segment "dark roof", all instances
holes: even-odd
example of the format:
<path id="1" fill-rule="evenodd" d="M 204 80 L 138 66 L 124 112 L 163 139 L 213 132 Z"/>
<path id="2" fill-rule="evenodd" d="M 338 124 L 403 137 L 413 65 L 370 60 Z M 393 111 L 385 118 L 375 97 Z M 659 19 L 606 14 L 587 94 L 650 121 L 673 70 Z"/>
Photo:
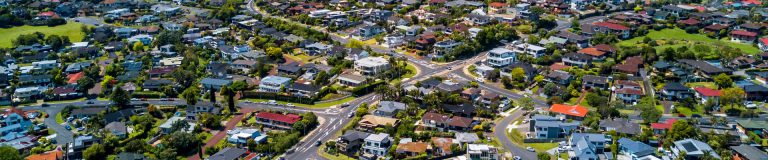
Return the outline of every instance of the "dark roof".
<path id="1" fill-rule="evenodd" d="M 599 126 L 602 127 L 610 128 L 614 128 L 617 133 L 622 133 L 634 135 L 640 134 L 642 132 L 639 124 L 632 122 L 628 119 L 621 118 L 618 118 L 614 119 L 609 119 L 601 120 Z"/>
<path id="2" fill-rule="evenodd" d="M 681 59 L 677 61 L 697 69 L 707 74 L 712 75 L 723 73 L 729 73 L 732 71 L 731 70 L 718 67 L 715 66 L 706 62 L 702 61 L 687 59 Z"/>
<path id="3" fill-rule="evenodd" d="M 748 85 L 743 87 L 744 91 L 748 93 L 751 92 L 768 92 L 768 88 L 765 87 L 761 85 Z"/>
<path id="4" fill-rule="evenodd" d="M 298 72 L 301 68 L 298 62 L 291 62 L 291 63 L 279 65 L 278 67 L 278 71 L 285 72 L 294 73 Z"/>
<path id="5" fill-rule="evenodd" d="M 566 58 L 576 60 L 581 60 L 588 61 L 592 60 L 592 57 L 588 55 L 584 54 L 572 53 L 568 53 L 564 55 L 563 58 Z"/>
<path id="6" fill-rule="evenodd" d="M 298 90 L 302 91 L 317 92 L 319 89 L 319 87 L 314 85 L 308 84 L 297 83 L 293 83 L 290 87 L 290 89 Z"/>
<path id="7" fill-rule="evenodd" d="M 215 154 L 208 157 L 208 159 L 223 160 L 236 160 L 242 156 L 246 154 L 246 150 L 241 148 L 238 148 L 228 147 L 221 150 Z"/>
<path id="8" fill-rule="evenodd" d="M 559 71 L 555 71 L 551 72 L 547 75 L 545 76 L 548 78 L 559 79 L 563 80 L 570 79 L 571 77 L 570 73 L 557 70 Z"/>
<path id="9" fill-rule="evenodd" d="M 473 115 L 475 112 L 475 106 L 471 104 L 461 104 L 457 105 L 449 104 L 445 104 L 444 106 L 443 104 L 443 109 L 447 112 L 451 113 L 455 115 L 458 114 L 465 115 L 470 116 L 468 115 Z"/>
<path id="10" fill-rule="evenodd" d="M 742 156 L 747 160 L 763 160 L 768 159 L 768 154 L 765 152 L 753 146 L 742 144 L 743 145 L 735 146 L 731 146 L 730 148 L 736 152 L 738 154 Z"/>
<path id="11" fill-rule="evenodd" d="M 679 91 L 688 91 L 691 89 L 685 86 L 680 83 L 674 82 L 671 83 L 666 83 L 663 87 L 664 90 Z"/>
<path id="12" fill-rule="evenodd" d="M 130 117 L 130 116 L 134 115 L 134 109 L 124 109 L 106 114 L 104 118 L 105 118 L 106 123 L 122 121 L 128 120 Z"/>
<path id="13" fill-rule="evenodd" d="M 120 152 L 122 153 L 118 154 L 116 159 L 114 160 L 146 160 L 147 158 L 142 154 L 126 152 Z"/>
<path id="14" fill-rule="evenodd" d="M 582 81 L 586 83 L 587 82 L 598 84 L 607 84 L 608 82 L 608 78 L 606 77 L 590 75 L 585 75 L 582 77 Z"/>
<path id="15" fill-rule="evenodd" d="M 346 132 L 339 138 L 349 141 L 353 141 L 362 140 L 369 136 L 370 134 L 371 133 L 362 132 L 354 130 L 351 130 Z"/>

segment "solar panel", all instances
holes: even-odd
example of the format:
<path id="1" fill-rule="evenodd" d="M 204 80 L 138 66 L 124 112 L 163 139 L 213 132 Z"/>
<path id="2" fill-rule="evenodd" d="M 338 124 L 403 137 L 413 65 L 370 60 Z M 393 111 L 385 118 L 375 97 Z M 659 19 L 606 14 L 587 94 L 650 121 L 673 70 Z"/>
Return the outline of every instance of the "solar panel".
<path id="1" fill-rule="evenodd" d="M 686 152 L 694 152 L 699 150 L 690 142 L 685 142 L 687 143 L 683 143 L 682 145 L 686 150 Z"/>

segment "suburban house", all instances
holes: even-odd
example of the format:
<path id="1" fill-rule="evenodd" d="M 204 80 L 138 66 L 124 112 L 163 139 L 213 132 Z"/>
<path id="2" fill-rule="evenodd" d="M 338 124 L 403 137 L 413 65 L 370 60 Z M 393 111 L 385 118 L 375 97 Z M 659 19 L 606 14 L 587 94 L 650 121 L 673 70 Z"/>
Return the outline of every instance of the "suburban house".
<path id="1" fill-rule="evenodd" d="M 582 78 L 582 86 L 587 89 L 607 89 L 609 85 L 609 79 L 610 78 L 606 77 L 591 75 L 584 75 Z"/>
<path id="2" fill-rule="evenodd" d="M 757 38 L 757 33 L 744 30 L 735 30 L 730 32 L 730 40 L 735 42 L 746 43 L 753 43 Z"/>
<path id="3" fill-rule="evenodd" d="M 672 100 L 689 98 L 694 96 L 694 93 L 687 87 L 679 83 L 673 82 L 671 83 L 666 83 L 663 87 L 661 91 L 661 95 L 666 99 Z"/>
<path id="4" fill-rule="evenodd" d="M 648 145 L 642 142 L 634 141 L 630 139 L 626 138 L 622 138 L 618 140 L 619 146 L 619 151 L 620 153 L 630 157 L 632 159 L 639 159 L 639 158 L 654 154 L 656 150 L 655 148 Z"/>
<path id="5" fill-rule="evenodd" d="M 614 34 L 618 36 L 622 39 L 626 39 L 630 37 L 630 33 L 631 29 L 629 27 L 623 26 L 624 25 L 608 22 L 596 22 L 592 24 L 595 26 L 594 30 L 595 32 L 607 34 L 610 33 Z"/>
<path id="6" fill-rule="evenodd" d="M 354 63 L 354 67 L 356 71 L 365 76 L 374 76 L 380 73 L 382 73 L 390 67 L 389 61 L 386 59 L 382 57 L 367 57 L 355 61 Z"/>
<path id="7" fill-rule="evenodd" d="M 712 149 L 707 143 L 703 142 L 693 139 L 685 139 L 683 140 L 675 141 L 673 146 L 671 148 L 674 156 L 677 157 L 685 155 L 685 159 L 697 159 L 701 158 L 705 154 L 709 154 L 713 157 L 720 159 L 720 157 L 715 150 Z"/>
<path id="8" fill-rule="evenodd" d="M 206 158 L 205 160 L 237 160 L 242 159 L 246 156 L 248 151 L 243 148 L 227 147 L 222 149 L 218 152 Z"/>
<path id="9" fill-rule="evenodd" d="M 396 152 L 399 155 L 404 155 L 408 157 L 417 156 L 421 154 L 425 154 L 427 152 L 428 148 L 432 148 L 428 143 L 422 142 L 408 142 L 406 143 L 401 143 L 397 145 Z"/>
<path id="10" fill-rule="evenodd" d="M 292 114 L 283 114 L 268 112 L 259 112 L 259 113 L 255 115 L 257 125 L 258 124 L 260 124 L 266 127 L 275 129 L 288 130 L 292 129 L 294 124 L 300 120 L 301 120 L 301 116 L 300 115 Z"/>
<path id="11" fill-rule="evenodd" d="M 282 91 L 283 91 L 284 87 L 289 86 L 287 85 L 291 83 L 291 79 L 289 78 L 277 76 L 268 76 L 261 79 L 259 86 L 259 91 L 263 92 L 267 92 L 278 93 Z"/>
<path id="12" fill-rule="evenodd" d="M 466 148 L 467 148 L 466 153 L 466 159 L 477 160 L 499 160 L 500 158 L 499 152 L 497 148 L 484 144 L 468 144 Z"/>
<path id="13" fill-rule="evenodd" d="M 573 53 L 565 53 L 567 54 L 563 55 L 562 60 L 563 64 L 567 66 L 575 66 L 581 68 L 587 67 L 591 66 L 591 65 L 593 58 L 590 56 L 585 54 Z"/>
<path id="14" fill-rule="evenodd" d="M 697 87 L 693 89 L 696 91 L 695 96 L 699 99 L 702 104 L 706 103 L 706 101 L 713 101 L 716 103 L 720 102 L 719 101 L 719 97 L 721 96 L 721 92 L 720 90 L 716 90 L 704 87 Z"/>
<path id="15" fill-rule="evenodd" d="M 679 59 L 678 61 L 682 68 L 686 69 L 693 72 L 698 76 L 705 78 L 710 78 L 720 74 L 725 74 L 730 75 L 732 72 L 732 70 L 719 67 L 704 61 L 687 59 Z"/>
<path id="16" fill-rule="evenodd" d="M 33 125 L 31 121 L 25 116 L 24 112 L 19 109 L 11 108 L 6 110 L 2 117 L 0 117 L 1 124 L 0 129 L 0 135 L 2 139 L 6 141 L 15 139 L 21 137 L 28 132 L 29 128 Z"/>
<path id="17" fill-rule="evenodd" d="M 294 96 L 299 97 L 304 97 L 309 98 L 313 97 L 317 94 L 320 89 L 320 87 L 310 84 L 297 83 L 293 83 L 286 88 L 289 93 Z"/>
<path id="18" fill-rule="evenodd" d="M 384 32 L 386 31 L 380 26 L 376 25 L 366 25 L 368 26 L 361 27 L 358 32 L 360 37 L 367 39 Z"/>
<path id="19" fill-rule="evenodd" d="M 392 101 L 380 101 L 378 105 L 378 108 L 374 111 L 374 115 L 384 117 L 391 117 L 395 116 L 398 112 L 406 109 L 407 105 L 403 103 Z"/>
<path id="20" fill-rule="evenodd" d="M 222 109 L 221 107 L 216 106 L 216 104 L 211 102 L 205 101 L 199 101 L 194 105 L 187 105 L 187 107 L 185 111 L 186 113 L 186 119 L 189 120 L 198 120 L 200 114 L 205 113 L 216 115 L 220 114 Z"/>
<path id="21" fill-rule="evenodd" d="M 444 156 L 452 154 L 454 152 L 450 149 L 455 145 L 459 145 L 458 141 L 452 138 L 435 137 L 431 137 L 431 141 L 429 141 L 433 144 L 432 149 L 432 153 L 435 155 L 440 156 Z"/>
<path id="22" fill-rule="evenodd" d="M 196 124 L 189 122 L 186 121 L 186 117 L 179 117 L 175 116 L 168 119 L 168 120 L 159 126 L 159 129 L 160 127 L 162 133 L 168 135 L 166 134 L 170 134 L 175 131 L 173 131 L 173 124 L 179 122 L 184 123 L 188 123 L 190 128 L 182 129 L 183 132 L 190 132 L 194 130 L 194 127 Z"/>
<path id="23" fill-rule="evenodd" d="M 493 67 L 498 67 L 496 68 L 507 66 L 516 61 L 516 54 L 514 51 L 504 48 L 494 48 L 493 50 L 489 51 L 489 53 L 486 61 L 489 65 Z"/>
<path id="24" fill-rule="evenodd" d="M 74 159 L 78 159 L 82 158 L 82 152 L 92 145 L 100 142 L 100 139 L 91 135 L 87 135 L 89 136 L 79 136 L 75 138 L 73 142 L 69 143 L 67 149 L 66 153 L 68 158 Z"/>
<path id="25" fill-rule="evenodd" d="M 370 134 L 370 133 L 363 132 L 352 130 L 348 130 L 350 131 L 346 131 L 343 135 L 339 137 L 336 144 L 337 148 L 343 153 L 349 154 L 353 154 L 357 152 L 361 147 L 364 141 Z"/>
<path id="26" fill-rule="evenodd" d="M 257 143 L 262 143 L 266 142 L 267 138 L 267 134 L 262 134 L 258 129 L 248 128 L 238 128 L 231 130 L 227 131 L 227 133 L 229 137 L 227 138 L 227 142 L 238 145 L 247 145 L 248 140 L 252 140 Z"/>
<path id="27" fill-rule="evenodd" d="M 763 160 L 768 159 L 768 155 L 766 152 L 759 149 L 757 147 L 745 144 L 742 144 L 738 146 L 730 146 L 731 150 L 733 150 L 733 159 L 744 160 Z"/>
<path id="28" fill-rule="evenodd" d="M 129 134 L 126 126 L 124 122 L 112 122 L 108 124 L 103 128 L 113 135 L 122 138 L 127 138 L 128 133 Z"/>
<path id="29" fill-rule="evenodd" d="M 602 155 L 605 148 L 606 143 L 607 145 L 607 140 L 604 134 L 586 133 L 573 133 L 568 140 L 568 145 L 571 147 L 573 151 L 569 151 L 569 156 L 573 159 L 584 160 L 588 160 L 592 159 L 597 160 L 601 153 Z"/>
<path id="30" fill-rule="evenodd" d="M 362 148 L 364 153 L 363 157 L 382 157 L 386 155 L 392 143 L 391 136 L 390 138 L 389 134 L 384 133 L 380 133 L 378 134 L 371 134 L 367 137 L 364 139 L 364 143 Z M 369 156 L 364 156 L 367 155 Z"/>
<path id="31" fill-rule="evenodd" d="M 365 84 L 367 79 L 365 77 L 353 74 L 350 74 L 344 73 L 340 75 L 339 75 L 337 79 L 340 84 L 343 85 L 354 87 L 359 86 Z"/>
<path id="32" fill-rule="evenodd" d="M 451 117 L 437 113 L 433 112 L 428 112 L 423 115 L 422 120 L 422 124 L 425 128 L 432 129 L 436 129 L 440 131 L 445 131 L 449 130 L 458 131 L 466 131 L 471 129 L 472 124 L 473 120 L 469 118 L 456 116 Z"/>
<path id="33" fill-rule="evenodd" d="M 759 39 L 758 40 L 758 46 L 760 50 L 764 52 L 768 52 L 768 38 L 761 38 Z"/>
<path id="34" fill-rule="evenodd" d="M 221 89 L 221 87 L 230 85 L 231 83 L 232 85 L 232 81 L 227 79 L 209 78 L 203 78 L 200 82 L 204 89 L 209 90 L 213 89 L 211 90 L 217 91 Z"/>
<path id="35" fill-rule="evenodd" d="M 362 117 L 362 118 L 358 123 L 358 125 L 357 130 L 369 132 L 373 132 L 378 127 L 390 126 L 395 127 L 399 124 L 399 120 L 397 119 L 387 117 L 383 117 L 372 115 L 366 115 Z"/>
<path id="36" fill-rule="evenodd" d="M 616 131 L 616 133 L 621 133 L 629 135 L 637 135 L 643 132 L 640 126 L 640 124 L 635 123 L 628 119 L 622 118 L 616 118 L 612 119 L 608 119 L 600 120 L 600 130 L 607 131 Z"/>
<path id="37" fill-rule="evenodd" d="M 568 85 L 573 78 L 573 77 L 570 73 L 563 71 L 559 70 L 556 70 L 551 72 L 545 76 L 545 81 L 554 83 L 562 85 Z"/>
<path id="38" fill-rule="evenodd" d="M 544 115 L 534 115 L 531 119 L 529 123 L 530 125 L 529 130 L 534 138 L 540 139 L 559 138 L 564 138 L 568 135 L 573 131 L 576 130 L 581 123 L 578 121 L 567 122 L 563 119 L 555 117 Z"/>
<path id="39" fill-rule="evenodd" d="M 546 48 L 539 46 L 531 44 L 524 43 L 520 43 L 511 47 L 515 53 L 520 54 L 525 54 L 530 55 L 534 58 L 538 58 L 539 57 L 544 56 L 545 52 L 546 52 Z"/>
<path id="40" fill-rule="evenodd" d="M 653 130 L 655 134 L 662 134 L 666 133 L 667 130 L 671 129 L 672 125 L 678 120 L 673 118 L 672 118 L 670 119 L 666 119 L 665 121 L 658 123 L 651 123 L 651 127 Z"/>
<path id="41" fill-rule="evenodd" d="M 578 106 L 580 105 L 575 105 L 571 106 L 563 104 L 553 104 L 548 111 L 556 114 L 563 115 L 567 118 L 570 119 L 579 120 L 583 120 L 586 116 L 588 111 L 589 111 L 586 107 Z"/>

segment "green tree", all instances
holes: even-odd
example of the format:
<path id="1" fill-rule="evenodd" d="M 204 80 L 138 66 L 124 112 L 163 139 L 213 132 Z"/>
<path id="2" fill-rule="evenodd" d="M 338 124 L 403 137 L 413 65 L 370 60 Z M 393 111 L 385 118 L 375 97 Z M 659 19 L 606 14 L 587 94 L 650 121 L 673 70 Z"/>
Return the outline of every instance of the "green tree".
<path id="1" fill-rule="evenodd" d="M 200 90 L 196 86 L 192 86 L 190 87 L 185 89 L 181 94 L 182 98 L 185 99 L 187 105 L 195 105 L 197 102 L 199 98 L 200 94 Z"/>
<path id="2" fill-rule="evenodd" d="M 190 127 L 189 123 L 185 122 L 187 121 L 180 120 L 179 121 L 175 121 L 171 126 L 171 132 L 179 132 L 177 131 L 183 132 L 189 129 Z"/>
<path id="3" fill-rule="evenodd" d="M 683 120 L 679 120 L 674 123 L 669 131 L 666 136 L 668 138 L 672 141 L 682 140 L 682 139 L 698 137 L 699 133 L 698 129 L 692 125 L 687 122 L 689 121 Z"/>
<path id="4" fill-rule="evenodd" d="M 274 60 L 278 59 L 282 59 L 283 49 L 278 47 L 268 47 L 266 50 L 266 52 L 267 56 Z"/>
<path id="5" fill-rule="evenodd" d="M 4 145 L 2 146 L 0 146 L 0 156 L 0 160 L 21 160 L 23 159 L 20 155 L 18 151 L 14 148 L 10 146 Z"/>
<path id="6" fill-rule="evenodd" d="M 713 78 L 713 79 L 716 85 L 721 89 L 730 87 L 733 85 L 733 81 L 730 76 L 727 75 L 723 73 L 722 73 L 714 77 Z"/>
<path id="7" fill-rule="evenodd" d="M 134 51 L 143 51 L 144 49 L 144 44 L 140 41 L 138 41 L 133 44 L 131 49 Z"/>
<path id="8" fill-rule="evenodd" d="M 95 80 L 89 77 L 83 77 L 77 81 L 78 89 L 85 94 L 86 94 L 88 90 L 94 87 L 96 82 L 95 81 Z"/>
<path id="9" fill-rule="evenodd" d="M 550 154 L 541 152 L 539 153 L 537 153 L 537 159 L 540 160 L 549 160 L 551 159 Z"/>
<path id="10" fill-rule="evenodd" d="M 732 88 L 727 88 L 722 90 L 722 94 L 721 95 L 720 100 L 723 105 L 727 105 L 732 106 L 735 104 L 740 104 L 743 100 L 746 95 L 745 91 L 743 89 L 735 87 L 730 87 Z"/>
<path id="11" fill-rule="evenodd" d="M 228 108 L 231 114 L 233 114 L 237 112 L 235 106 L 235 101 L 234 97 L 236 93 L 235 92 L 234 90 L 230 89 L 231 88 L 227 86 L 223 86 L 222 88 L 221 86 L 221 90 L 220 94 L 224 96 L 226 96 Z"/>
<path id="12" fill-rule="evenodd" d="M 120 87 L 114 87 L 112 94 L 110 95 L 110 99 L 114 104 L 115 105 L 121 108 L 124 108 L 129 106 L 130 104 L 131 95 L 124 90 Z"/>
<path id="13" fill-rule="evenodd" d="M 92 145 L 85 150 L 84 150 L 82 154 L 84 159 L 89 160 L 93 160 L 106 159 L 107 155 L 107 153 L 105 147 L 101 144 L 97 143 Z"/>
<path id="14" fill-rule="evenodd" d="M 651 96 L 647 96 L 642 98 L 641 99 L 637 106 L 642 111 L 640 115 L 642 119 L 643 119 L 645 123 L 649 123 L 658 122 L 662 115 L 661 111 L 657 110 L 655 106 L 656 106 L 655 101 Z"/>

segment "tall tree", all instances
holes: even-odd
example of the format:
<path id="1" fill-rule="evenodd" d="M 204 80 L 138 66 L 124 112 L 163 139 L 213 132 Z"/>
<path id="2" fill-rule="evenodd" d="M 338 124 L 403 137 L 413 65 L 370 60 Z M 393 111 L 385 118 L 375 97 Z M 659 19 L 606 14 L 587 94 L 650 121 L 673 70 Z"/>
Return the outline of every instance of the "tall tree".
<path id="1" fill-rule="evenodd" d="M 722 73 L 714 77 L 713 78 L 713 79 L 716 85 L 721 89 L 730 87 L 733 85 L 733 81 L 730 76 L 727 75 L 723 73 Z"/>
<path id="2" fill-rule="evenodd" d="M 230 114 L 232 114 L 236 113 L 235 102 L 234 95 L 235 97 L 235 91 L 229 88 L 231 87 L 227 86 L 223 86 L 221 89 L 220 94 L 224 96 L 226 96 L 227 101 L 227 105 L 230 112 Z"/>
<path id="3" fill-rule="evenodd" d="M 101 144 L 97 143 L 92 145 L 85 150 L 84 150 L 82 154 L 84 159 L 88 160 L 107 159 L 104 157 L 107 157 L 107 153 L 105 147 Z"/>
<path id="4" fill-rule="evenodd" d="M 181 94 L 182 98 L 185 99 L 187 105 L 194 105 L 197 103 L 200 92 L 200 91 L 197 86 L 193 86 L 186 88 Z"/>
<path id="5" fill-rule="evenodd" d="M 84 95 L 87 94 L 87 91 L 95 86 L 95 80 L 89 77 L 83 77 L 77 81 L 78 83 L 78 88 Z"/>
<path id="6" fill-rule="evenodd" d="M 121 108 L 124 108 L 129 106 L 130 104 L 131 95 L 124 90 L 123 91 L 122 87 L 114 87 L 112 94 L 110 96 L 110 100 L 117 106 Z"/>
<path id="7" fill-rule="evenodd" d="M 18 151 L 14 148 L 10 146 L 4 145 L 2 146 L 0 146 L 0 156 L 0 160 L 21 160 L 23 159 L 20 155 Z"/>

